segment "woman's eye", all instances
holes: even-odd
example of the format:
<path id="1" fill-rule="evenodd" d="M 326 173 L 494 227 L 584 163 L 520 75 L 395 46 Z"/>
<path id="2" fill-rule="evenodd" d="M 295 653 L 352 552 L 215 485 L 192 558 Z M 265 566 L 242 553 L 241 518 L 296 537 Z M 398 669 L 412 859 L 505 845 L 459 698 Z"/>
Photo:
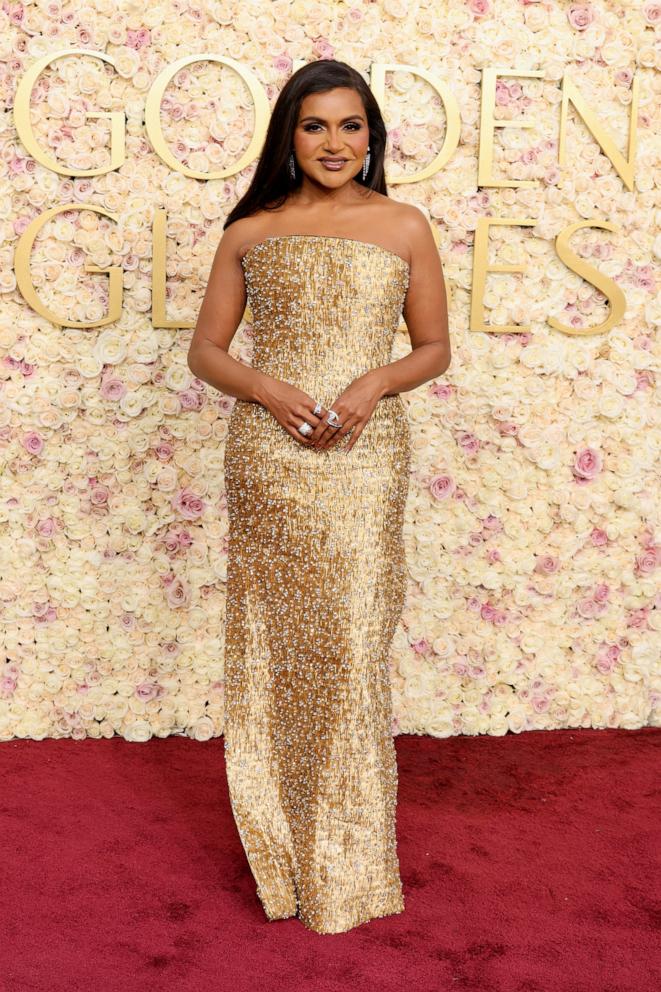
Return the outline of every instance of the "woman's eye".
<path id="1" fill-rule="evenodd" d="M 361 129 L 360 128 L 361 125 L 357 122 L 351 122 L 345 125 L 353 130 Z M 309 131 L 313 128 L 317 128 L 321 126 L 317 124 L 312 124 L 304 126 L 304 131 Z"/>

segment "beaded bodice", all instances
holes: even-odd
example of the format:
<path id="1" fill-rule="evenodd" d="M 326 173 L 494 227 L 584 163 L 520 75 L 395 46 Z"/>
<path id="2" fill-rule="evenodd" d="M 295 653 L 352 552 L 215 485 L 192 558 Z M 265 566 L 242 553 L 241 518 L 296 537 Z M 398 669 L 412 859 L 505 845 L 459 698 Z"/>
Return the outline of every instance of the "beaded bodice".
<path id="1" fill-rule="evenodd" d="M 403 257 L 378 245 L 353 239 L 312 235 L 282 235 L 261 241 L 248 250 L 242 258 L 248 301 L 253 317 L 253 366 L 267 374 L 294 383 L 328 406 L 351 380 L 372 368 L 390 362 L 393 338 L 400 320 L 409 278 L 409 264 Z"/>

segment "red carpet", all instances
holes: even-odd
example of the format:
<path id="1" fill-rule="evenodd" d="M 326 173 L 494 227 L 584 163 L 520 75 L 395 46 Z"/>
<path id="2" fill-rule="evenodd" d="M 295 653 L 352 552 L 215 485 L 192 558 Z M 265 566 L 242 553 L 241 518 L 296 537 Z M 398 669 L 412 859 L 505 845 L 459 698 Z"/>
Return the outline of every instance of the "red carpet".
<path id="1" fill-rule="evenodd" d="M 441 739 L 404 735 L 396 738 L 399 768 L 398 838 L 406 907 L 403 914 L 368 922 L 345 934 L 321 935 L 306 930 L 297 919 L 269 922 L 264 917 L 231 815 L 225 780 L 222 737 L 203 744 L 175 736 L 132 745 L 122 739 L 15 741 L 0 744 L 3 859 L 0 892 L 0 992 L 377 992 L 657 992 L 661 987 L 661 906 L 659 770 L 661 730 L 573 730 Z"/>

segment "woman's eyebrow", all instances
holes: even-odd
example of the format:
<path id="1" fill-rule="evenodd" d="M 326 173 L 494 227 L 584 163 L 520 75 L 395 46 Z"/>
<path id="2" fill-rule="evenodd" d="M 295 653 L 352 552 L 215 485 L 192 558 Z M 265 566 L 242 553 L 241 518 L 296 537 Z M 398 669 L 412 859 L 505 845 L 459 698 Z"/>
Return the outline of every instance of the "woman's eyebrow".
<path id="1" fill-rule="evenodd" d="M 299 123 L 302 123 L 308 120 L 316 120 L 321 122 L 326 123 L 325 119 L 315 115 L 309 115 L 301 119 Z M 339 123 L 344 123 L 350 120 L 357 119 L 363 120 L 362 114 L 356 114 L 345 118 Z"/>

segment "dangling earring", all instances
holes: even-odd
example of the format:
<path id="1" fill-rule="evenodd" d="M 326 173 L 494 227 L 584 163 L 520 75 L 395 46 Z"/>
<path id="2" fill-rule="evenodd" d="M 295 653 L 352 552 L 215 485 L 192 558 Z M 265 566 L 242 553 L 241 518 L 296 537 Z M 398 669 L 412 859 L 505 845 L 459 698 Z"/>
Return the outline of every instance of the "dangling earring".
<path id="1" fill-rule="evenodd" d="M 296 178 L 295 159 L 292 151 L 289 157 L 289 170 L 292 180 Z"/>
<path id="2" fill-rule="evenodd" d="M 362 169 L 362 175 L 363 181 L 366 177 L 369 169 L 370 159 L 370 150 L 368 145 L 367 152 L 364 161 Z"/>

